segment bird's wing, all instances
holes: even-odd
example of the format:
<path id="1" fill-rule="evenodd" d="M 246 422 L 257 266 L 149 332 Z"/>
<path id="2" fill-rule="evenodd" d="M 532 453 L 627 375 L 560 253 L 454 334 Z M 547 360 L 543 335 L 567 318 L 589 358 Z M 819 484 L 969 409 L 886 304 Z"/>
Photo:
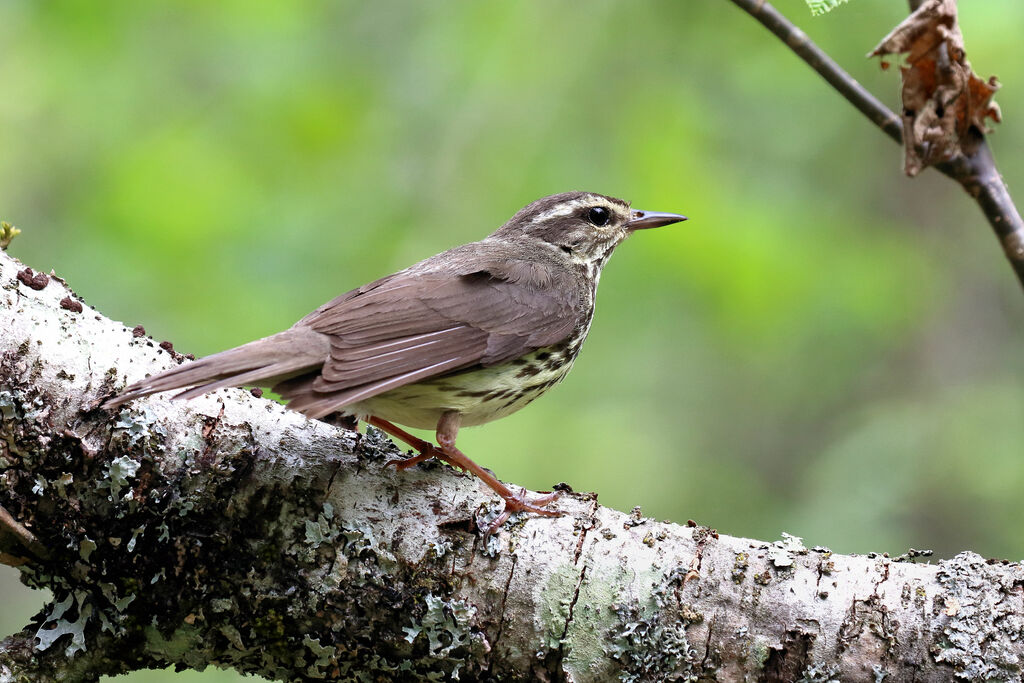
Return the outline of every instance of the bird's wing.
<path id="1" fill-rule="evenodd" d="M 574 330 L 581 298 L 575 278 L 554 266 L 505 257 L 498 258 L 486 253 L 457 259 L 455 267 L 412 269 L 403 271 L 338 297 L 297 323 L 330 337 L 330 355 L 319 375 L 283 385 L 280 393 L 293 399 L 292 407 L 312 416 L 321 416 L 397 387 L 476 366 L 489 366 L 502 363 L 536 349 L 562 341 Z"/>

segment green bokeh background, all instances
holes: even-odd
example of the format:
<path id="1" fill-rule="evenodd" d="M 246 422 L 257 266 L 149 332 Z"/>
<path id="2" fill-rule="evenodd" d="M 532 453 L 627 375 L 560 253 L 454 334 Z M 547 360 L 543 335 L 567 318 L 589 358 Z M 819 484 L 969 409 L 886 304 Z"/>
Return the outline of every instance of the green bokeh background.
<path id="1" fill-rule="evenodd" d="M 584 188 L 627 198 L 640 208 L 687 213 L 691 222 L 637 236 L 619 250 L 604 274 L 592 335 L 568 381 L 515 417 L 460 434 L 460 446 L 503 478 L 541 490 L 561 480 L 598 493 L 603 504 L 681 522 L 692 518 L 730 534 L 774 539 L 784 530 L 841 552 L 902 552 L 910 546 L 1021 559 L 1024 554 L 1024 359 L 1024 297 L 979 211 L 955 185 L 931 171 L 912 181 L 902 176 L 900 150 L 764 30 L 726 0 L 411 3 L 231 1 L 118 2 L 2 0 L 0 9 L 0 216 L 25 230 L 10 250 L 34 269 L 54 270 L 100 311 L 201 356 L 281 329 L 338 293 L 457 244 L 483 237 L 525 203 L 553 192 Z M 991 138 L 1001 169 L 1020 200 L 1024 194 L 1024 62 L 1019 35 L 1024 16 L 1021 0 L 972 0 L 960 4 L 969 57 L 983 77 L 996 72 L 1006 87 L 997 96 L 1006 121 Z M 903 2 L 858 0 L 813 20 L 802 0 L 778 0 L 781 8 L 871 90 L 896 107 L 897 77 L 863 55 L 906 14 Z M 43 597 L 19 585 L 17 570 L 1 568 L 0 632 L 14 632 L 38 607 Z M 132 681 L 235 680 L 231 672 L 138 672 Z"/>

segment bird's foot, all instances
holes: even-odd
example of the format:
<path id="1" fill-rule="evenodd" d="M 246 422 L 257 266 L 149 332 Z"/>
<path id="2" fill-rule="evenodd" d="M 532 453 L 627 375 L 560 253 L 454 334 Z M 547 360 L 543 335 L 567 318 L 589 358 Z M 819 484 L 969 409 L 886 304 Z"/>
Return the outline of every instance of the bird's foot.
<path id="1" fill-rule="evenodd" d="M 414 466 L 419 463 L 430 459 L 436 456 L 435 449 L 431 446 L 428 447 L 415 456 L 404 458 L 398 458 L 389 460 L 384 466 L 395 466 L 396 470 L 402 471 Z"/>
<path id="2" fill-rule="evenodd" d="M 419 463 L 439 455 L 440 451 L 431 443 L 418 438 L 412 435 L 393 424 L 377 417 L 372 416 L 367 419 L 368 424 L 375 426 L 391 436 L 395 437 L 409 445 L 419 452 L 418 455 L 406 458 L 397 458 L 388 461 L 385 466 L 394 465 L 400 471 L 407 469 Z"/>
<path id="3" fill-rule="evenodd" d="M 542 516 L 553 517 L 563 516 L 563 511 L 548 509 L 544 507 L 557 500 L 561 494 L 558 490 L 531 499 L 527 498 L 524 489 L 520 494 L 503 495 L 504 508 L 497 518 L 484 529 L 485 537 L 489 536 L 499 529 L 513 513 L 522 511 L 531 512 Z"/>

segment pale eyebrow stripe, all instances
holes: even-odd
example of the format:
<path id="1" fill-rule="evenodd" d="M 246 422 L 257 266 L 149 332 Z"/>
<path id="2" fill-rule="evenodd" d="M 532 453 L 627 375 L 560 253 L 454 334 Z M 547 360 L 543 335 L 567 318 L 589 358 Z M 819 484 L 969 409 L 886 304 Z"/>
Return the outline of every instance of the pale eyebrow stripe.
<path id="1" fill-rule="evenodd" d="M 573 201 L 566 205 L 561 205 L 556 208 L 537 215 L 533 220 L 540 222 L 556 217 L 563 216 L 567 216 L 575 213 L 581 209 L 597 203 L 603 203 L 599 198 L 593 197 L 588 197 L 583 199 Z"/>

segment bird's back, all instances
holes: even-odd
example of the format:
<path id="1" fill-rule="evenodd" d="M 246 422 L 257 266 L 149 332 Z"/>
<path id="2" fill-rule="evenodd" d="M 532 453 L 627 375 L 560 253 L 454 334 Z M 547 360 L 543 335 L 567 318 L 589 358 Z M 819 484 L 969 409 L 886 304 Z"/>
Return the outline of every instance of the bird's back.
<path id="1" fill-rule="evenodd" d="M 559 381 L 570 368 L 593 313 L 593 297 L 578 266 L 552 249 L 541 247 L 539 253 L 525 253 L 521 245 L 490 238 L 440 254 L 333 300 L 297 323 L 331 337 L 331 357 L 320 372 L 298 377 L 274 388 L 296 409 L 315 417 L 338 411 L 359 415 L 375 415 L 413 427 L 433 428 L 440 414 L 451 409 L 464 415 L 464 424 L 478 424 L 516 411 Z"/>

